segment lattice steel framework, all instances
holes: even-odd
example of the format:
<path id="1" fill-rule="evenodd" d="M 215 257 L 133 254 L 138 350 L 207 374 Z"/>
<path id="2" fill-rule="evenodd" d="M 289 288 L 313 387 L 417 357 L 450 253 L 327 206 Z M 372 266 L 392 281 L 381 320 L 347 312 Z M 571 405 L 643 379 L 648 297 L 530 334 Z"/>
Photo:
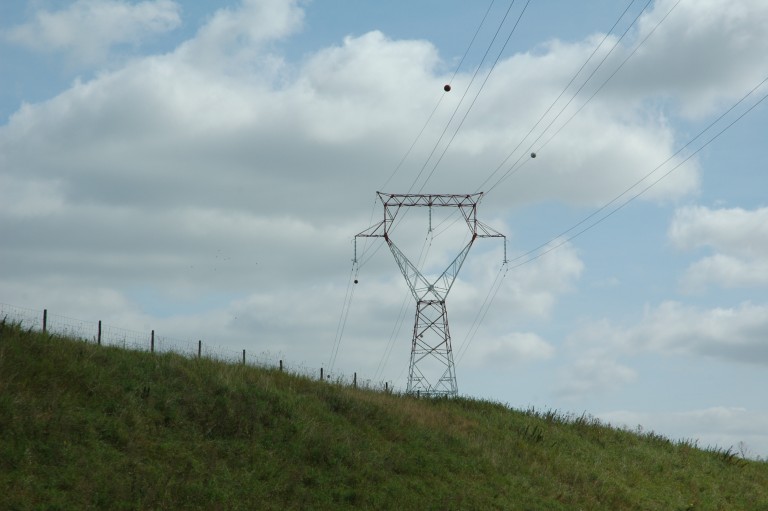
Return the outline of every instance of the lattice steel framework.
<path id="1" fill-rule="evenodd" d="M 357 263 L 356 241 L 358 237 L 383 237 L 390 249 L 417 303 L 411 347 L 407 393 L 431 397 L 444 396 L 456 396 L 458 392 L 445 300 L 476 238 L 497 237 L 505 240 L 504 259 L 506 263 L 506 239 L 503 235 L 477 220 L 477 206 L 483 196 L 482 192 L 471 194 L 392 194 L 376 192 L 384 208 L 384 219 L 355 236 L 355 253 L 354 262 Z M 431 283 L 393 242 L 390 236 L 397 214 L 405 207 L 454 207 L 460 211 L 472 235 L 469 241 L 441 275 Z"/>

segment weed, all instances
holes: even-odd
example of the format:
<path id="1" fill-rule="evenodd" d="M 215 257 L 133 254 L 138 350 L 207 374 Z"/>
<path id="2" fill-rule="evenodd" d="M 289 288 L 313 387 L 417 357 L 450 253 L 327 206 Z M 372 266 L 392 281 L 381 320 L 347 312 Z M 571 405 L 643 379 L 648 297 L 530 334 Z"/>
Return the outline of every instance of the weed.
<path id="1" fill-rule="evenodd" d="M 528 442 L 534 443 L 538 443 L 543 441 L 544 437 L 543 430 L 540 425 L 533 425 L 527 424 L 518 430 L 521 437 Z"/>

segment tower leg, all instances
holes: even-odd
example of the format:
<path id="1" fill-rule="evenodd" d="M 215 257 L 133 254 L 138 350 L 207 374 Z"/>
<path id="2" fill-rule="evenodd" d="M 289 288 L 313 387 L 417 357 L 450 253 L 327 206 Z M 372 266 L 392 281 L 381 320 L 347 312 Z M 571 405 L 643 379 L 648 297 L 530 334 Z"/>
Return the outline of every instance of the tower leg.
<path id="1" fill-rule="evenodd" d="M 406 393 L 432 397 L 455 397 L 458 393 L 445 301 L 431 300 L 418 300 L 413 335 L 407 388 Z"/>

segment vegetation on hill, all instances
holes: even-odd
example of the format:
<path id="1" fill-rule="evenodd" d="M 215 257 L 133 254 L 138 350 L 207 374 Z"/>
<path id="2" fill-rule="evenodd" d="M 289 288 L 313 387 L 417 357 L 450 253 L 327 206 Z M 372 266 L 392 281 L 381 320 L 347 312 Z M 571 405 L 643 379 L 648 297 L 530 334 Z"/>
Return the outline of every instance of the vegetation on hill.
<path id="1" fill-rule="evenodd" d="M 556 412 L 516 411 L 503 405 L 468 399 L 418 399 L 320 382 L 281 372 L 174 355 L 128 351 L 26 330 L 4 321 L 0 324 L 0 510 L 65 509 L 236 509 L 561 510 L 768 510 L 768 463 L 740 459 L 730 450 L 700 450 L 690 442 L 676 443 L 657 435 L 614 429 L 586 416 L 567 416 Z"/>

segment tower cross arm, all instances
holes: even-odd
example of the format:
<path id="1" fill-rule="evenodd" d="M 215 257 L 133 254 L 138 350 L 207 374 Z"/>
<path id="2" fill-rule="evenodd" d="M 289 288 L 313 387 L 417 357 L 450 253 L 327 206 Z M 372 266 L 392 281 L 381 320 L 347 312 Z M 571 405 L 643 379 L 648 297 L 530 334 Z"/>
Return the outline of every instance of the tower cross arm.
<path id="1" fill-rule="evenodd" d="M 478 237 L 497 237 L 506 238 L 506 236 L 487 225 L 477 220 L 475 226 L 475 232 Z"/>
<path id="2" fill-rule="evenodd" d="M 478 204 L 483 196 L 482 192 L 467 194 L 397 194 L 381 192 L 377 192 L 378 197 L 385 207 L 407 207 L 418 206 L 441 207 L 463 207 L 474 206 Z"/>
<path id="3" fill-rule="evenodd" d="M 385 221 L 382 221 L 376 224 L 355 235 L 355 238 L 362 237 L 385 237 Z"/>

